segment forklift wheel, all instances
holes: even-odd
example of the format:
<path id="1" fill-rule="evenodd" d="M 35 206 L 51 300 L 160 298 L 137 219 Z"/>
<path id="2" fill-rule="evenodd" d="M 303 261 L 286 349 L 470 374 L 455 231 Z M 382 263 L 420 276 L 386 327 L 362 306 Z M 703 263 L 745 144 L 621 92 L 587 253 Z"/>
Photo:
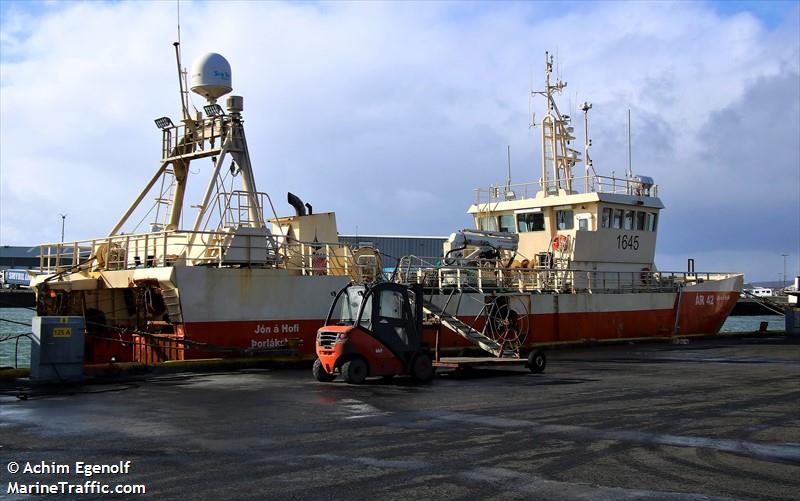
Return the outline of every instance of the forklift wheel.
<path id="1" fill-rule="evenodd" d="M 366 362 L 360 358 L 355 358 L 343 364 L 341 368 L 341 374 L 346 382 L 352 384 L 359 384 L 363 383 L 368 373 L 368 367 Z"/>
<path id="2" fill-rule="evenodd" d="M 529 354 L 527 366 L 532 373 L 536 374 L 544 372 L 546 365 L 546 357 L 543 351 L 539 350 L 535 350 Z"/>
<path id="3" fill-rule="evenodd" d="M 335 375 L 327 373 L 323 367 L 321 362 L 318 358 L 313 365 L 312 372 L 316 380 L 320 382 L 330 382 L 335 379 Z"/>
<path id="4" fill-rule="evenodd" d="M 432 365 L 432 361 L 430 355 L 426 352 L 422 351 L 413 359 L 411 373 L 415 381 L 425 383 L 431 381 L 435 375 L 435 371 Z"/>

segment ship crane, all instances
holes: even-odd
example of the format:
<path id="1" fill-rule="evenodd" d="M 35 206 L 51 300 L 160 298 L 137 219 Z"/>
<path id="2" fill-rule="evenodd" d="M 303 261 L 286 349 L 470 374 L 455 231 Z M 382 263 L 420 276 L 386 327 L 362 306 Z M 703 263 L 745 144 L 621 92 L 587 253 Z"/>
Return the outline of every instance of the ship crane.
<path id="1" fill-rule="evenodd" d="M 511 252 L 515 256 L 517 252 L 519 237 L 516 233 L 497 232 L 468 229 L 463 229 L 451 234 L 444 246 L 445 254 L 445 263 L 449 266 L 455 264 L 463 264 L 480 259 L 494 259 L 499 257 L 499 251 Z M 467 254 L 464 253 L 471 247 L 475 248 Z M 509 262 L 513 261 L 513 257 Z"/>

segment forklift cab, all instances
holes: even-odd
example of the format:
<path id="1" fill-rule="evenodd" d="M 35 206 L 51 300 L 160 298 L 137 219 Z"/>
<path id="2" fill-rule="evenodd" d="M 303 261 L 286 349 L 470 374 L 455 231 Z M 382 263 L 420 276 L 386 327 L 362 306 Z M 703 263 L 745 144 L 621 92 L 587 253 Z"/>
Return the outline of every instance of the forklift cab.
<path id="1" fill-rule="evenodd" d="M 315 375 L 318 380 L 326 380 L 321 371 L 332 377 L 338 370 L 350 382 L 351 365 L 361 370 L 361 362 L 365 363 L 367 375 L 388 376 L 405 373 L 421 380 L 430 379 L 425 366 L 430 366 L 430 356 L 422 340 L 422 289 L 420 285 L 409 286 L 388 282 L 371 285 L 352 283 L 346 286 L 336 294 L 323 327 L 318 330 L 316 349 L 319 360 L 315 367 Z M 356 374 L 354 379 L 359 380 L 361 374 Z M 361 360 L 350 364 L 354 360 Z"/>
<path id="2" fill-rule="evenodd" d="M 421 286 L 409 286 L 388 282 L 383 282 L 370 287 L 363 284 L 350 284 L 338 292 L 326 319 L 325 325 L 351 325 L 365 330 L 401 358 L 405 359 L 408 354 L 417 352 L 422 344 L 422 334 L 421 330 L 422 306 Z"/>

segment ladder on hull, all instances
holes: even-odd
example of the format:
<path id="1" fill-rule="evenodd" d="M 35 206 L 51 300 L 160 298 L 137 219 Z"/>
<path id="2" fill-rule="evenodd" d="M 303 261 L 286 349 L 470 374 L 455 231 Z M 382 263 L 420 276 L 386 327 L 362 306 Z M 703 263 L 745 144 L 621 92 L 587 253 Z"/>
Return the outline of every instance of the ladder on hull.
<path id="1" fill-rule="evenodd" d="M 460 320 L 456 317 L 444 311 L 435 305 L 429 302 L 425 302 L 422 307 L 423 313 L 432 316 L 443 325 L 457 334 L 488 352 L 499 358 L 505 358 L 510 357 L 517 358 L 518 354 L 514 351 L 504 349 L 502 345 L 490 337 L 477 330 Z"/>

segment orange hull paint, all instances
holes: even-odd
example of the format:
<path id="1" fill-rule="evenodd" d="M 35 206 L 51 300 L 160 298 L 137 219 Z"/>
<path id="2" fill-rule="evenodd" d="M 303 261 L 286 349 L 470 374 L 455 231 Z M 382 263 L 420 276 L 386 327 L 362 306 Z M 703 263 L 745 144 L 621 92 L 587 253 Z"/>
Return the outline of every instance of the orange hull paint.
<path id="1" fill-rule="evenodd" d="M 695 292 L 682 294 L 679 308 L 627 311 L 559 313 L 534 313 L 529 316 L 529 332 L 526 344 L 542 344 L 617 340 L 668 337 L 675 334 L 676 316 L 678 317 L 678 335 L 705 334 L 717 333 L 738 299 L 737 292 Z M 315 354 L 315 340 L 317 329 L 323 325 L 324 319 L 314 320 L 283 320 L 208 322 L 184 323 L 184 336 L 190 343 L 185 354 L 186 359 L 198 358 L 283 355 L 295 355 L 302 358 L 313 358 Z M 439 339 L 440 348 L 473 347 L 468 341 L 443 327 Z M 435 331 L 426 329 L 425 338 L 432 347 L 435 343 Z M 462 316 L 460 320 L 471 323 L 474 317 Z"/>

